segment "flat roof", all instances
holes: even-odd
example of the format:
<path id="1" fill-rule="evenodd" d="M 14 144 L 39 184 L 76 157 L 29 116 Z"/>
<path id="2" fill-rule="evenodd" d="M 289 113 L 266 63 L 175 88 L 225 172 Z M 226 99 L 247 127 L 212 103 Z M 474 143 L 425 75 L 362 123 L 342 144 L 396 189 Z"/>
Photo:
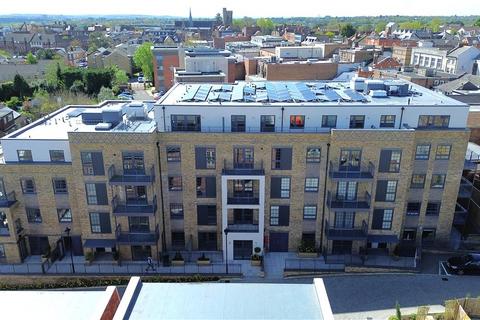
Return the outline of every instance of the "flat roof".
<path id="1" fill-rule="evenodd" d="M 133 320 L 154 319 L 160 317 L 164 319 L 316 319 L 323 320 L 323 313 L 314 284 L 277 284 L 255 283 L 144 283 L 135 302 L 133 309 L 128 319 Z"/>
<path id="2" fill-rule="evenodd" d="M 367 80 L 367 82 L 374 83 L 381 88 L 386 86 L 395 87 L 408 87 L 407 92 L 401 95 L 389 95 L 382 97 L 355 90 L 352 86 L 353 81 L 305 81 L 301 82 L 275 81 L 240 82 L 230 85 L 228 89 L 224 89 L 222 84 L 177 84 L 164 95 L 157 103 L 161 105 L 190 106 L 229 106 L 247 105 L 268 107 L 269 105 L 276 106 L 349 106 L 356 105 L 369 106 L 406 105 L 415 106 L 453 106 L 468 107 L 466 104 L 439 93 L 404 80 Z M 382 91 L 376 89 L 372 91 Z"/>
<path id="3" fill-rule="evenodd" d="M 146 133 L 155 131 L 156 127 L 153 112 L 153 102 L 127 101 L 107 101 L 98 105 L 78 106 L 66 106 L 2 138 L 3 139 L 13 138 L 18 139 L 59 140 L 67 140 L 69 132 L 125 132 Z M 88 113 L 93 114 L 97 113 L 101 118 L 101 113 L 109 110 L 113 112 L 116 110 L 121 113 L 121 118 L 119 124 L 105 127 L 99 130 L 97 124 L 103 122 L 103 120 L 99 121 L 86 122 L 82 120 L 83 114 Z M 127 115 L 126 108 L 130 104 L 135 104 L 139 105 L 143 102 L 143 106 L 147 112 L 147 116 L 144 120 L 133 119 Z"/>
<path id="4" fill-rule="evenodd" d="M 110 291 L 22 291 L 0 291 L 0 305 L 2 308 L 2 319 L 66 319 L 73 320 L 98 319 L 99 311 L 105 309 L 106 298 L 112 294 Z"/>

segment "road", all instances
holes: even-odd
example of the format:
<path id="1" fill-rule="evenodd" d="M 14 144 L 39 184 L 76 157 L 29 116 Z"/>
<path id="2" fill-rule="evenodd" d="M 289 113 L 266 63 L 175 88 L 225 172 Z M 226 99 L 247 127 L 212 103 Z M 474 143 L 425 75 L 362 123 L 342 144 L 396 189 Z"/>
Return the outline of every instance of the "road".
<path id="1" fill-rule="evenodd" d="M 344 275 L 324 277 L 324 282 L 334 315 L 335 320 L 366 319 L 386 319 L 392 314 L 397 300 L 404 314 L 415 312 L 418 306 L 432 306 L 433 310 L 443 310 L 442 304 L 445 300 L 463 297 L 469 295 L 475 297 L 480 295 L 480 277 L 456 276 L 445 278 L 435 275 L 418 274 L 414 275 L 389 275 L 372 275 Z"/>
<path id="2" fill-rule="evenodd" d="M 133 82 L 135 83 L 131 83 L 132 90 L 134 91 L 133 95 L 135 100 L 153 100 L 153 97 L 147 93 L 145 89 L 144 88 L 143 83 Z"/>

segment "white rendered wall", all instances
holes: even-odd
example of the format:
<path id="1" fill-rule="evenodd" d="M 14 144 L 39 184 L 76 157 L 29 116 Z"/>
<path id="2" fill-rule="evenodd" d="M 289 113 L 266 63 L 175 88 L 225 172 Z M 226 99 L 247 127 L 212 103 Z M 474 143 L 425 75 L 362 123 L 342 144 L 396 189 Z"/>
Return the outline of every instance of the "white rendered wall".
<path id="1" fill-rule="evenodd" d="M 17 150 L 31 150 L 32 156 L 34 162 L 50 162 L 50 150 L 64 150 L 65 162 L 71 162 L 71 155 L 68 140 L 51 140 L 17 139 L 11 138 L 13 139 L 2 139 L 1 142 L 3 150 L 4 158 L 5 162 L 18 162 Z"/>

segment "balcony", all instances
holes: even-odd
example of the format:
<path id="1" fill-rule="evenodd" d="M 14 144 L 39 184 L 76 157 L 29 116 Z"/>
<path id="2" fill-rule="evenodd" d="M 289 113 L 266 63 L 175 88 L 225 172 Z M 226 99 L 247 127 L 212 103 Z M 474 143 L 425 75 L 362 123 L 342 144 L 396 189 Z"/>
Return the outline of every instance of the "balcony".
<path id="1" fill-rule="evenodd" d="M 460 183 L 460 185 L 458 195 L 459 198 L 470 198 L 472 194 L 473 189 L 473 185 L 471 181 L 464 177 L 462 177 Z"/>
<path id="2" fill-rule="evenodd" d="M 155 175 L 154 166 L 152 165 L 149 170 L 143 171 L 144 170 L 134 171 L 128 171 L 116 169 L 114 165 L 111 165 L 108 170 L 109 183 L 112 185 L 130 185 L 134 186 L 143 185 L 148 185 L 152 184 L 155 180 Z"/>
<path id="3" fill-rule="evenodd" d="M 16 198 L 15 191 L 12 191 L 7 194 L 0 197 L 0 208 L 9 208 L 14 205 L 17 201 Z"/>
<path id="4" fill-rule="evenodd" d="M 228 223 L 228 228 L 229 232 L 236 233 L 258 233 L 259 231 L 258 218 L 254 218 L 254 220 L 248 221 L 237 221 L 233 220 L 235 219 L 229 218 Z"/>
<path id="5" fill-rule="evenodd" d="M 468 213 L 467 209 L 462 206 L 458 203 L 456 203 L 455 211 L 454 214 L 453 225 L 459 226 L 463 226 L 465 225 L 467 221 Z"/>
<path id="6" fill-rule="evenodd" d="M 238 193 L 229 193 L 227 199 L 227 204 L 232 205 L 259 205 L 259 194 L 257 193 L 240 193 L 236 192 Z"/>
<path id="7" fill-rule="evenodd" d="M 355 200 L 337 199 L 329 190 L 327 200 L 327 204 L 328 208 L 333 209 L 340 209 L 346 211 L 369 211 L 371 204 L 371 195 L 367 192 L 361 197 L 357 197 Z"/>
<path id="8" fill-rule="evenodd" d="M 222 175 L 226 175 L 247 176 L 251 175 L 254 176 L 265 175 L 263 163 L 263 160 L 259 162 L 249 163 L 236 163 L 224 160 L 224 165 L 222 171 Z"/>
<path id="9" fill-rule="evenodd" d="M 326 235 L 328 240 L 343 240 L 347 241 L 358 240 L 366 240 L 368 233 L 368 228 L 367 223 L 363 219 L 361 228 L 335 228 L 330 226 L 328 220 L 326 222 Z"/>
<path id="10" fill-rule="evenodd" d="M 155 195 L 153 199 L 150 203 L 131 203 L 120 201 L 119 196 L 115 196 L 112 201 L 113 214 L 116 216 L 151 216 L 155 215 L 157 208 L 157 200 Z"/>
<path id="11" fill-rule="evenodd" d="M 330 162 L 329 171 L 329 175 L 331 179 L 335 181 L 342 180 L 360 181 L 365 180 L 372 180 L 374 176 L 375 168 L 372 162 L 370 162 L 366 165 L 361 165 L 357 167 L 347 166 L 342 166 L 338 163 Z"/>
<path id="12" fill-rule="evenodd" d="M 118 224 L 115 231 L 117 243 L 121 245 L 156 245 L 159 238 L 159 229 L 157 225 L 154 232 L 122 232 L 120 224 Z"/>

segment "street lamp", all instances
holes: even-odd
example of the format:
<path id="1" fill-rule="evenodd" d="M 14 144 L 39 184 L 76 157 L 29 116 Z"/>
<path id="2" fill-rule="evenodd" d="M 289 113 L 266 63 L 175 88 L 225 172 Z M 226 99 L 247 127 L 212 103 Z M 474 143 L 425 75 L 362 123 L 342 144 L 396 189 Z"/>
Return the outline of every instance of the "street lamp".
<path id="1" fill-rule="evenodd" d="M 72 270 L 72 273 L 75 273 L 75 270 L 73 258 L 73 251 L 72 238 L 70 237 L 70 233 L 71 229 L 68 227 L 66 227 L 65 231 L 64 231 L 69 239 L 70 243 L 70 254 Z"/>
<path id="2" fill-rule="evenodd" d="M 225 237 L 225 258 L 226 274 L 228 275 L 229 271 L 228 273 L 228 235 L 229 229 L 227 228 L 224 229 Z"/>

